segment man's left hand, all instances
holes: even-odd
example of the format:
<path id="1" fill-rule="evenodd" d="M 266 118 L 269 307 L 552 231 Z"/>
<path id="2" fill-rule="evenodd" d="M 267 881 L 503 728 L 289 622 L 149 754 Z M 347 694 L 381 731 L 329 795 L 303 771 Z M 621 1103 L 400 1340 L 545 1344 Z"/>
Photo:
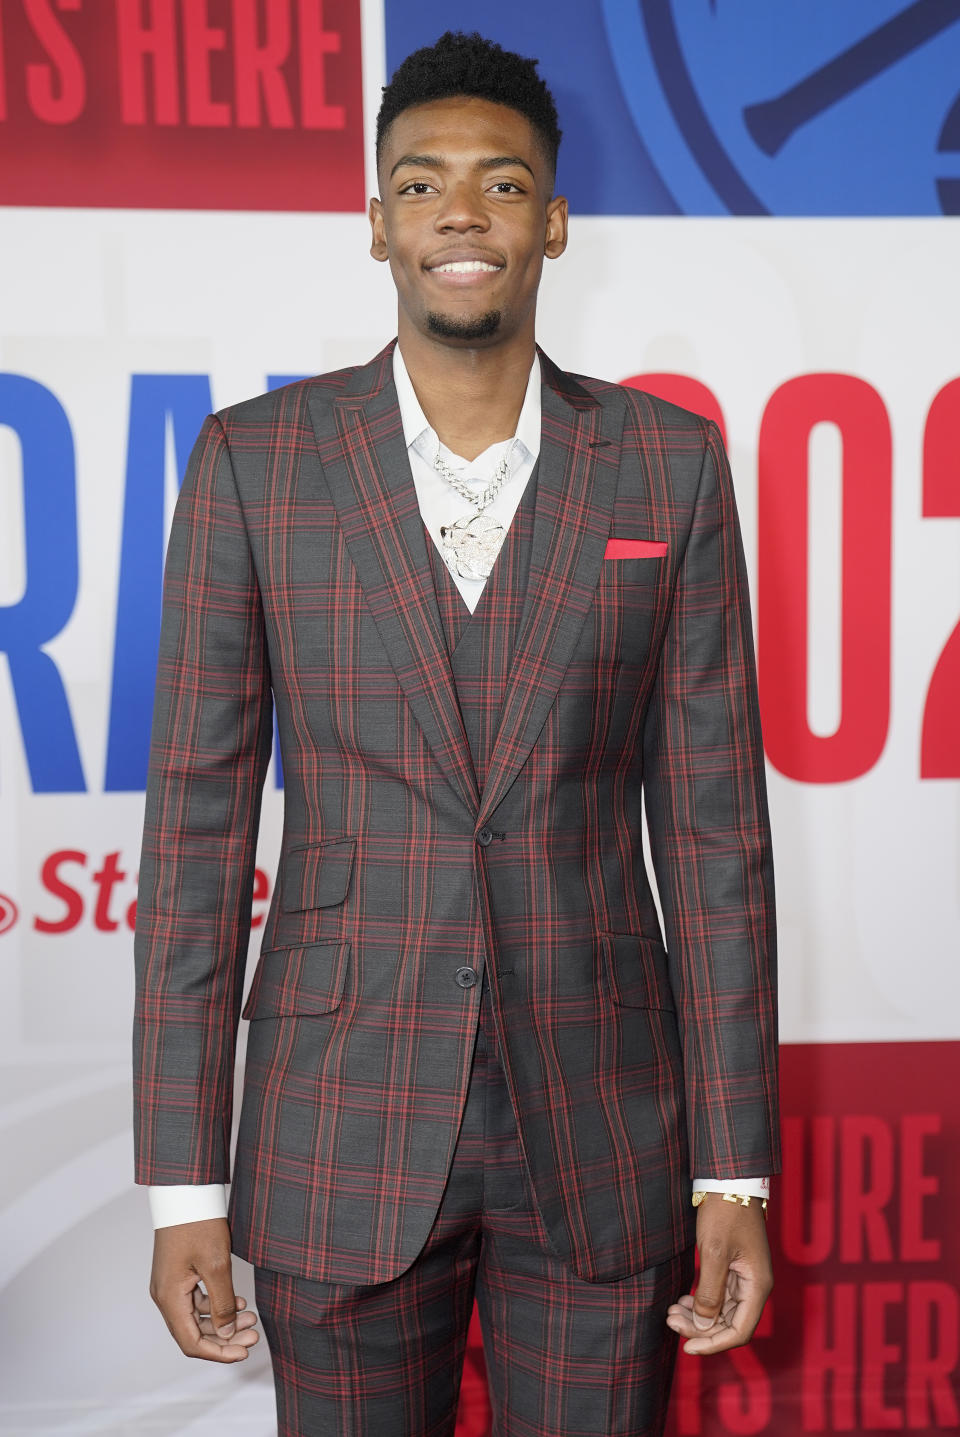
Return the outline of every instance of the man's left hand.
<path id="1" fill-rule="evenodd" d="M 761 1203 L 755 1199 L 746 1207 L 724 1201 L 720 1193 L 707 1192 L 698 1210 L 697 1240 L 700 1262 L 699 1280 L 694 1295 L 684 1295 L 668 1309 L 666 1323 L 686 1341 L 683 1351 L 696 1355 L 708 1355 L 747 1344 L 751 1339 L 773 1286 L 772 1265 Z"/>

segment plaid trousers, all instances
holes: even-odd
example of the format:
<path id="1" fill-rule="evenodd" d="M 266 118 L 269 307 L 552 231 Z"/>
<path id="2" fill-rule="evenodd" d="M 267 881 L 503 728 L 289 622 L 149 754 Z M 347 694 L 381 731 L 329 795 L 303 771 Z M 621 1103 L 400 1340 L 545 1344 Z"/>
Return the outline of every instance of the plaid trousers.
<path id="1" fill-rule="evenodd" d="M 613 1284 L 582 1281 L 554 1255 L 532 1195 L 498 1050 L 485 979 L 468 1096 L 449 1177 L 437 1216 L 423 1249 L 408 1269 L 392 1281 L 367 1287 L 320 1283 L 256 1267 L 255 1298 L 274 1364 L 280 1437 L 449 1437 L 454 1432 L 465 1345 L 475 1295 L 478 1304 L 496 1437 L 652 1437 L 663 1432 L 678 1339 L 665 1326 L 665 1310 L 693 1281 L 693 1251 Z"/>

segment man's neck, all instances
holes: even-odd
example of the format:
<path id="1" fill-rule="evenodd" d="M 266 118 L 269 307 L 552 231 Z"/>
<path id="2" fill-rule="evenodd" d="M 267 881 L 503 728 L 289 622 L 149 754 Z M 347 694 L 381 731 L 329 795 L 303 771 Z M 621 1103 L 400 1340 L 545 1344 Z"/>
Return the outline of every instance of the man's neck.
<path id="1" fill-rule="evenodd" d="M 424 415 L 445 446 L 464 459 L 473 460 L 491 445 L 515 435 L 535 353 L 532 336 L 527 342 L 486 348 L 469 348 L 443 344 L 401 330 L 399 349 Z"/>

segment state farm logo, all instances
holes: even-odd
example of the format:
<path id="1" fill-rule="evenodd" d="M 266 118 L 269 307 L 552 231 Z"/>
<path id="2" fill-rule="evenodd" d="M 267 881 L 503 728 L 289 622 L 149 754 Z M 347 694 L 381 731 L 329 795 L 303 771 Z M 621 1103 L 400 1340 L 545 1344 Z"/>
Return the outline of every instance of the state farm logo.
<path id="1" fill-rule="evenodd" d="M 8 931 L 16 924 L 19 915 L 19 911 L 14 901 L 4 894 L 0 893 L 0 935 Z"/>
<path id="2" fill-rule="evenodd" d="M 40 893 L 34 906 L 29 925 L 35 932 L 50 935 L 63 935 L 88 926 L 100 933 L 133 932 L 136 923 L 137 877 L 136 861 L 126 861 L 120 849 L 98 856 L 79 849 L 61 848 L 48 854 L 39 866 Z M 251 928 L 255 930 L 263 924 L 272 889 L 271 878 L 262 868 L 256 868 L 253 882 Z M 19 918 L 19 906 L 10 896 L 0 893 L 0 935 L 12 928 Z"/>
<path id="3" fill-rule="evenodd" d="M 75 929 L 88 917 L 99 932 L 115 932 L 123 925 L 133 931 L 136 915 L 136 872 L 122 862 L 119 850 L 106 854 L 100 862 L 92 862 L 89 854 L 79 850 L 62 849 L 51 853 L 41 867 L 41 885 L 53 901 L 43 906 L 51 910 L 34 915 L 32 927 L 37 931 L 50 934 L 64 933 Z"/>

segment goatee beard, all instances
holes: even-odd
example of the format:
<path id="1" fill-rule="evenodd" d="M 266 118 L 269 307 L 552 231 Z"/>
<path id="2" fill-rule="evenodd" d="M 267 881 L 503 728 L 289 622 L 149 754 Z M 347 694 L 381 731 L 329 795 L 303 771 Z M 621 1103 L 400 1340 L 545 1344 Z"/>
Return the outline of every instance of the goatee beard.
<path id="1" fill-rule="evenodd" d="M 491 337 L 496 333 L 501 321 L 501 313 L 497 311 L 490 311 L 479 316 L 466 318 L 456 318 L 438 313 L 428 313 L 426 317 L 429 331 L 436 336 L 447 339 L 458 339 L 464 341 L 478 341 Z"/>

